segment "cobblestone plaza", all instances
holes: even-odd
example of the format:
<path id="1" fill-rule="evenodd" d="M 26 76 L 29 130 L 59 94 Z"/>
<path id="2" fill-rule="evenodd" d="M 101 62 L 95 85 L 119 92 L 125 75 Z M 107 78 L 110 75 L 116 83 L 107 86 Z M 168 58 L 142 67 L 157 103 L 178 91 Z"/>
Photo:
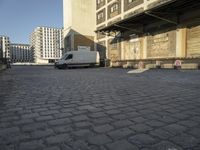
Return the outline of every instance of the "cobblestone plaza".
<path id="1" fill-rule="evenodd" d="M 20 67 L 15 66 L 10 70 L 4 72 L 0 72 L 0 150 L 200 150 L 200 71 L 158 70 L 150 70 L 141 74 L 127 74 L 127 69 L 110 69 L 102 68 L 57 70 L 52 67 L 26 66 Z"/>

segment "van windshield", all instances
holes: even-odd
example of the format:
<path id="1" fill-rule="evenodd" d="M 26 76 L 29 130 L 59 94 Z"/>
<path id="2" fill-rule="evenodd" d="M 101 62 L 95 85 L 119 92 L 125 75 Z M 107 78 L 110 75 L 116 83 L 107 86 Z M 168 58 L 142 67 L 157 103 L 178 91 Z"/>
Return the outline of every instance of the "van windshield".
<path id="1" fill-rule="evenodd" d="M 65 54 L 61 57 L 61 59 L 65 59 L 68 55 L 67 53 Z"/>

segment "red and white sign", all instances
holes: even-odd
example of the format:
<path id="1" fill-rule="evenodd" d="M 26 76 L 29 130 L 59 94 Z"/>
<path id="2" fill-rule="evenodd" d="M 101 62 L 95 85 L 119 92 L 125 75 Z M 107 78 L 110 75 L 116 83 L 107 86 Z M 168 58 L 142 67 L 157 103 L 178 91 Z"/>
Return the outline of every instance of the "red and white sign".
<path id="1" fill-rule="evenodd" d="M 181 60 L 176 60 L 175 62 L 175 66 L 178 67 L 180 67 L 182 63 Z"/>

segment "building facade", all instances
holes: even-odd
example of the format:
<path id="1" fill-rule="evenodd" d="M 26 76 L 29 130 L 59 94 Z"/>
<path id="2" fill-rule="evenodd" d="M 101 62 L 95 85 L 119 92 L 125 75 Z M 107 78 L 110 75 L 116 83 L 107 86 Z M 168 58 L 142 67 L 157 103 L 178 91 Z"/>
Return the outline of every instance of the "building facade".
<path id="1" fill-rule="evenodd" d="M 31 49 L 33 52 L 34 62 L 40 64 L 45 64 L 52 63 L 61 58 L 62 54 L 63 44 L 63 30 L 61 29 L 46 27 L 38 27 L 32 32 L 30 40 L 31 45 Z"/>
<path id="2" fill-rule="evenodd" d="M 9 37 L 5 36 L 0 36 L 0 57 L 8 59 L 10 59 L 10 41 Z"/>
<path id="3" fill-rule="evenodd" d="M 11 43 L 10 46 L 10 56 L 11 62 L 15 63 L 18 62 L 33 62 L 33 52 L 31 48 L 30 49 L 30 45 L 26 44 L 15 44 Z"/>
<path id="4" fill-rule="evenodd" d="M 110 59 L 113 64 L 118 61 L 117 65 L 122 65 L 128 61 L 132 62 L 145 61 L 143 62 L 158 60 L 166 61 L 166 63 L 178 59 L 188 59 L 189 62 L 200 58 L 200 9 L 200 2 L 192 0 L 189 1 L 185 0 L 113 0 L 96 0 L 96 36 L 97 50 L 101 52 L 101 56 Z"/>
<path id="5" fill-rule="evenodd" d="M 95 38 L 95 11 L 95 7 L 96 3 L 95 0 L 63 0 L 63 12 L 64 32 L 64 47 L 65 51 L 84 49 L 93 51 L 95 48 L 94 40 Z"/>

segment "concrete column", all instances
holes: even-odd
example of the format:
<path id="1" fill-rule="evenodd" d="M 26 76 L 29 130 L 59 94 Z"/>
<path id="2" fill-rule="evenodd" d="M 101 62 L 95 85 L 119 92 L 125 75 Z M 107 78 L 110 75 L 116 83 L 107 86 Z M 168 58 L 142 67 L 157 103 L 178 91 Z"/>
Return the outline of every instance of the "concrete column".
<path id="1" fill-rule="evenodd" d="M 144 0 L 144 4 L 143 2 L 144 6 L 144 10 L 148 9 L 147 8 L 148 3 L 149 5 L 149 1 L 148 0 Z"/>
<path id="2" fill-rule="evenodd" d="M 124 60 L 124 42 L 122 38 L 121 41 L 122 39 L 121 44 L 121 60 Z"/>
<path id="3" fill-rule="evenodd" d="M 186 44 L 187 46 L 186 41 L 187 43 L 186 34 L 186 28 L 182 29 L 177 29 L 176 34 L 176 44 L 177 42 L 176 47 L 176 57 L 186 57 Z"/>
<path id="4" fill-rule="evenodd" d="M 121 13 L 123 19 L 124 17 L 124 0 L 122 0 L 121 3 Z"/>
<path id="5" fill-rule="evenodd" d="M 74 44 L 75 44 L 74 41 L 74 36 L 75 38 L 74 34 L 76 33 L 71 33 L 71 46 L 72 50 L 75 50 L 74 47 L 75 49 Z"/>
<path id="6" fill-rule="evenodd" d="M 108 60 L 108 38 L 106 36 L 105 41 L 106 53 L 106 57 Z"/>
<path id="7" fill-rule="evenodd" d="M 147 57 L 147 36 L 144 36 L 142 42 L 143 40 L 142 47 L 143 51 L 143 55 L 142 59 L 146 59 Z"/>

